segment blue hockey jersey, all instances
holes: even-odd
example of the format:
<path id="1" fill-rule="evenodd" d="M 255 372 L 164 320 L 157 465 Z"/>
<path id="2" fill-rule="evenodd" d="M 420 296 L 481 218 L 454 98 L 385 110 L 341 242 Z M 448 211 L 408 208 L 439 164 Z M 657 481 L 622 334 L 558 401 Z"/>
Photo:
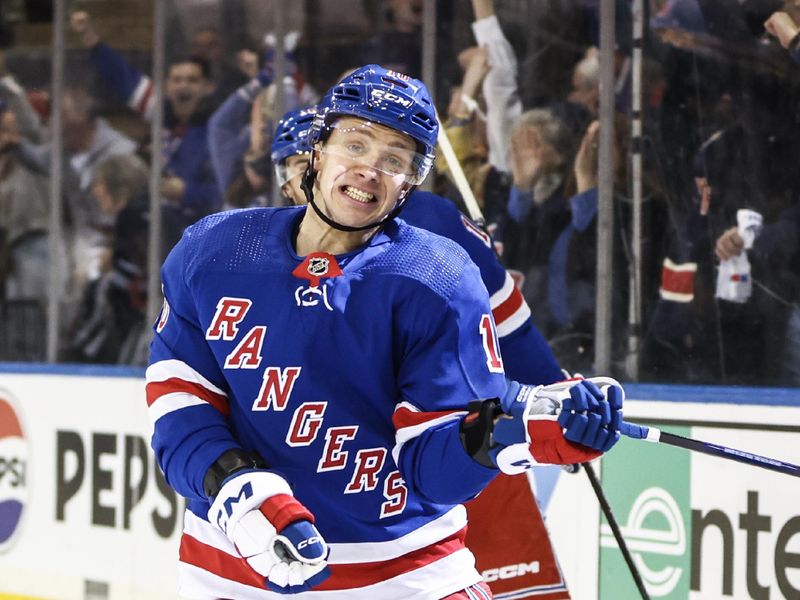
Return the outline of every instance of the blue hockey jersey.
<path id="1" fill-rule="evenodd" d="M 299 258 L 293 250 L 293 235 L 306 207 L 246 210 L 209 216 L 188 230 L 162 267 L 165 304 L 156 326 L 147 378 L 148 411 L 154 424 L 153 449 L 169 484 L 189 500 L 180 554 L 181 593 L 188 597 L 273 598 L 225 536 L 205 520 L 209 504 L 203 493 L 203 477 L 214 460 L 229 448 L 253 450 L 291 483 L 296 497 L 314 513 L 317 526 L 330 546 L 331 578 L 299 598 L 426 598 L 437 599 L 480 581 L 471 553 L 463 546 L 467 517 L 460 503 L 473 497 L 497 474 L 466 456 L 459 439 L 459 424 L 470 400 L 503 395 L 505 382 L 489 298 L 477 268 L 458 244 L 395 219 L 364 248 L 335 258 L 321 253 Z"/>

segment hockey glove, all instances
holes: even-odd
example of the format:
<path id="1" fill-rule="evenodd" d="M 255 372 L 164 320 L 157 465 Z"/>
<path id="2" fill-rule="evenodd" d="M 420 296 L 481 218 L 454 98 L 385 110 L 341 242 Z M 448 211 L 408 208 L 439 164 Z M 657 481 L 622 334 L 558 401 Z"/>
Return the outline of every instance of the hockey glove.
<path id="1" fill-rule="evenodd" d="M 208 512 L 209 521 L 227 535 L 241 555 L 255 571 L 266 578 L 266 587 L 275 592 L 291 594 L 307 591 L 327 578 L 330 572 L 326 562 L 329 552 L 328 546 L 314 525 L 314 518 L 310 511 L 294 498 L 289 485 L 283 477 L 271 471 L 258 469 L 238 471 L 224 481 Z"/>
<path id="2" fill-rule="evenodd" d="M 610 449 L 618 441 L 624 395 L 621 387 L 613 380 L 596 380 L 603 385 L 602 390 L 589 380 L 572 380 L 545 386 L 532 387 L 511 381 L 501 403 L 504 415 L 500 417 L 494 426 L 492 444 L 489 454 L 495 465 L 506 474 L 520 473 L 537 464 L 573 464 L 592 460 Z"/>
<path id="3" fill-rule="evenodd" d="M 564 429 L 564 437 L 571 441 L 594 449 L 604 453 L 611 449 L 620 437 L 619 431 L 623 418 L 622 408 L 624 400 L 624 391 L 618 382 L 610 378 L 599 377 L 581 380 L 576 385 L 574 381 L 559 382 L 570 394 L 563 399 L 558 421 Z M 555 388 L 560 384 L 553 384 L 550 388 Z"/>

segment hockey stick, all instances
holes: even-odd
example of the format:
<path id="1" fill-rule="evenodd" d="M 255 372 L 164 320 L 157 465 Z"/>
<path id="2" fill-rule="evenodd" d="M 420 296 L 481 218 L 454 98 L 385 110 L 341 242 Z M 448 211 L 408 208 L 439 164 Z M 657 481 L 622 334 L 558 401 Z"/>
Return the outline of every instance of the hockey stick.
<path id="1" fill-rule="evenodd" d="M 456 186 L 464 201 L 470 217 L 481 230 L 486 231 L 486 226 L 485 219 L 475 197 L 467 180 L 462 167 L 455 153 L 442 123 L 437 114 L 439 126 L 438 142 L 444 156 L 445 160 L 452 175 Z"/>
<path id="2" fill-rule="evenodd" d="M 622 533 L 602 488 L 599 480 L 590 462 L 585 462 L 580 465 L 585 469 L 591 485 L 596 495 L 616 541 L 626 563 L 630 571 L 639 592 L 643 600 L 649 600 L 649 596 L 644 583 L 622 535 Z"/>
<path id="3" fill-rule="evenodd" d="M 656 428 L 627 422 L 622 422 L 620 429 L 620 433 L 628 437 L 655 443 L 662 443 L 727 459 L 798 477 L 800 477 L 800 466 L 775 459 L 712 443 L 685 437 L 660 430 Z"/>

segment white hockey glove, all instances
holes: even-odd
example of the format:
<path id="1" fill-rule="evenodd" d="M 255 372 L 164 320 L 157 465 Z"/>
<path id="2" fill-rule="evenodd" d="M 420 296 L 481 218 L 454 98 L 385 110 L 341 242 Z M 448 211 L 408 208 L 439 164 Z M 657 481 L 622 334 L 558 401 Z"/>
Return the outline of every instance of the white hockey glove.
<path id="1" fill-rule="evenodd" d="M 510 381 L 506 394 L 500 401 L 504 415 L 499 418 L 494 427 L 489 455 L 496 466 L 506 474 L 518 474 L 537 464 L 572 464 L 590 461 L 609 450 L 619 438 L 624 391 L 615 380 L 608 378 L 595 378 L 587 380 L 571 380 L 544 386 L 529 386 Z"/>
<path id="2" fill-rule="evenodd" d="M 266 578 L 266 587 L 275 592 L 291 594 L 307 591 L 331 575 L 327 564 L 328 546 L 314 525 L 314 518 L 308 509 L 295 499 L 288 483 L 283 477 L 271 471 L 259 469 L 239 470 L 224 481 L 208 512 L 209 521 L 227 535 L 241 555 L 255 571 Z"/>

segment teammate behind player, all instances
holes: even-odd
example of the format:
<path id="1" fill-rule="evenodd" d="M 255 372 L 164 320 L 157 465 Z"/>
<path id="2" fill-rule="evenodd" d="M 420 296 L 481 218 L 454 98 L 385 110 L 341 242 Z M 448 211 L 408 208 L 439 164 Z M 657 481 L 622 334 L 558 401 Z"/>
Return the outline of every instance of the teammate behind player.
<path id="1" fill-rule="evenodd" d="M 275 169 L 276 179 L 284 196 L 296 205 L 305 204 L 306 200 L 305 194 L 301 187 L 302 177 L 307 169 L 312 149 L 308 139 L 308 135 L 317 112 L 317 106 L 312 105 L 289 111 L 279 120 L 271 142 L 270 157 Z"/>
<path id="2" fill-rule="evenodd" d="M 309 134 L 313 150 L 302 184 L 311 207 L 253 209 L 214 215 L 189 228 L 162 268 L 165 304 L 155 330 L 147 376 L 148 405 L 154 425 L 153 448 L 168 482 L 189 501 L 180 553 L 180 594 L 190 598 L 275 598 L 274 592 L 301 594 L 300 598 L 469 598 L 488 593 L 463 542 L 467 522 L 462 503 L 478 494 L 500 471 L 517 473 L 536 463 L 570 463 L 591 460 L 610 448 L 618 437 L 622 391 L 614 385 L 601 391 L 589 383 L 571 384 L 564 395 L 505 381 L 489 300 L 476 266 L 456 243 L 394 219 L 408 195 L 431 169 L 438 125 L 423 83 L 369 64 L 329 90 Z M 487 398 L 475 411 L 468 413 L 470 402 Z"/>

